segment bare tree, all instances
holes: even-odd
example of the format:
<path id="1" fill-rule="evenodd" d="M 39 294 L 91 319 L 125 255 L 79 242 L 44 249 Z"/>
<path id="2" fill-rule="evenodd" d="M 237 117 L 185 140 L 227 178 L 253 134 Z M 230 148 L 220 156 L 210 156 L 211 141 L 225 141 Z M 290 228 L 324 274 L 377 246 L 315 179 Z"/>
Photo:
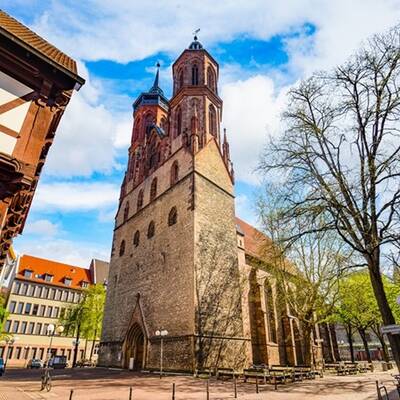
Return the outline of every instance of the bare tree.
<path id="1" fill-rule="evenodd" d="M 381 261 L 384 250 L 400 240 L 400 142 L 399 138 L 400 94 L 400 25 L 385 34 L 376 35 L 343 65 L 330 72 L 316 74 L 289 92 L 289 107 L 284 115 L 285 130 L 280 138 L 272 142 L 268 147 L 261 165 L 267 175 L 272 171 L 282 171 L 284 179 L 286 208 L 285 218 L 290 219 L 298 215 L 315 216 L 325 212 L 329 217 L 322 230 L 334 229 L 343 241 L 361 255 L 368 268 L 373 290 L 385 325 L 394 324 L 395 320 L 385 294 L 381 274 Z M 400 368 L 400 336 L 388 336 L 396 363 Z M 308 233 L 307 227 L 301 234 Z"/>
<path id="2" fill-rule="evenodd" d="M 303 361 L 309 366 L 312 362 L 312 343 L 316 339 L 313 335 L 316 324 L 326 321 L 333 311 L 338 292 L 338 282 L 352 263 L 352 250 L 340 240 L 335 232 L 321 229 L 325 222 L 323 215 L 311 219 L 304 215 L 300 215 L 289 220 L 281 217 L 286 211 L 281 200 L 279 187 L 269 187 L 266 196 L 258 200 L 258 208 L 261 222 L 264 230 L 272 240 L 265 250 L 272 265 L 272 270 L 282 297 L 276 300 L 281 302 L 280 308 L 287 307 L 290 314 L 296 317 L 299 323 L 299 330 L 303 345 Z M 296 241 L 287 240 L 294 235 L 298 236 Z M 307 230 L 308 234 L 300 234 Z"/>

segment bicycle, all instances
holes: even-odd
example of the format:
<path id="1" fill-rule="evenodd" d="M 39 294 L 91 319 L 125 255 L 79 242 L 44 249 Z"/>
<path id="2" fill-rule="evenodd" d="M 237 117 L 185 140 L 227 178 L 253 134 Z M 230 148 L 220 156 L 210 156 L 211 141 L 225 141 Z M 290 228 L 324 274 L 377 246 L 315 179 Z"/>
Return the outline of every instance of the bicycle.
<path id="1" fill-rule="evenodd" d="M 41 389 L 39 390 L 43 391 L 45 388 L 48 393 L 51 389 L 52 385 L 51 380 L 51 376 L 49 370 L 46 370 L 42 376 L 41 379 Z"/>

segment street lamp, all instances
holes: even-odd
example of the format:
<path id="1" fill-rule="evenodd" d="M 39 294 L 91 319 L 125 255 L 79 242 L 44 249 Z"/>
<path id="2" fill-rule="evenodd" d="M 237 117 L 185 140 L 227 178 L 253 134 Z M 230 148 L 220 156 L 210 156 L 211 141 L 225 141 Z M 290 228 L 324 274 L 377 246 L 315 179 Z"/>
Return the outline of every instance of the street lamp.
<path id="1" fill-rule="evenodd" d="M 60 334 L 64 331 L 64 327 L 61 325 L 57 327 L 56 328 L 54 324 L 49 324 L 47 328 L 47 335 L 51 336 L 50 337 L 50 341 L 48 350 L 47 355 L 46 365 L 46 369 L 48 369 L 48 365 L 50 360 L 51 354 L 51 349 L 53 338 L 55 333 L 59 333 Z"/>
<path id="2" fill-rule="evenodd" d="M 160 329 L 155 332 L 156 336 L 159 336 L 161 339 L 160 359 L 160 379 L 162 378 L 163 362 L 163 338 L 168 335 L 168 331 L 166 330 Z"/>

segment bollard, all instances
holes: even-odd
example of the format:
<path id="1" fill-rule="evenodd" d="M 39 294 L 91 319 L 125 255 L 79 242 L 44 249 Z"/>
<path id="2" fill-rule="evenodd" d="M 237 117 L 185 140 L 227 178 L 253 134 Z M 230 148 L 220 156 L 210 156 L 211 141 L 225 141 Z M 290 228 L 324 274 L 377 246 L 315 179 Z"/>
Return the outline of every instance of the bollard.
<path id="1" fill-rule="evenodd" d="M 274 390 L 277 390 L 277 379 L 275 374 L 274 377 Z"/>
<path id="2" fill-rule="evenodd" d="M 74 390 L 72 389 L 71 388 L 70 393 L 69 400 L 72 400 Z"/>
<path id="3" fill-rule="evenodd" d="M 129 394 L 129 400 L 132 400 L 132 387 L 130 387 Z"/>
<path id="4" fill-rule="evenodd" d="M 236 376 L 234 376 L 234 398 L 237 399 L 237 383 Z"/>
<path id="5" fill-rule="evenodd" d="M 206 399 L 209 400 L 209 380 L 207 380 L 206 385 Z"/>
<path id="6" fill-rule="evenodd" d="M 175 400 L 175 383 L 173 383 L 172 390 L 172 400 Z"/>
<path id="7" fill-rule="evenodd" d="M 256 375 L 256 391 L 257 395 L 259 392 L 258 377 L 258 375 Z"/>

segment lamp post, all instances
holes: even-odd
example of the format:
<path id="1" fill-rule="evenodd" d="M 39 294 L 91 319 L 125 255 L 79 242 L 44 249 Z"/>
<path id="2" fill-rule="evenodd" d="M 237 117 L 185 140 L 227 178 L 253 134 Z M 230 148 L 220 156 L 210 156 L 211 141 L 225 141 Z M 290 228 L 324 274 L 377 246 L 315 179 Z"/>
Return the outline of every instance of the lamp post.
<path id="1" fill-rule="evenodd" d="M 50 341 L 48 350 L 47 355 L 46 365 L 46 369 L 48 369 L 50 359 L 51 355 L 51 348 L 54 335 L 56 332 L 60 334 L 64 331 L 64 327 L 61 325 L 57 327 L 56 328 L 54 324 L 49 324 L 47 328 L 47 335 L 51 336 L 50 337 Z"/>
<path id="2" fill-rule="evenodd" d="M 163 364 L 163 338 L 168 335 L 168 331 L 166 330 L 160 329 L 155 332 L 156 336 L 159 336 L 161 340 L 160 347 L 160 379 L 162 378 Z"/>

